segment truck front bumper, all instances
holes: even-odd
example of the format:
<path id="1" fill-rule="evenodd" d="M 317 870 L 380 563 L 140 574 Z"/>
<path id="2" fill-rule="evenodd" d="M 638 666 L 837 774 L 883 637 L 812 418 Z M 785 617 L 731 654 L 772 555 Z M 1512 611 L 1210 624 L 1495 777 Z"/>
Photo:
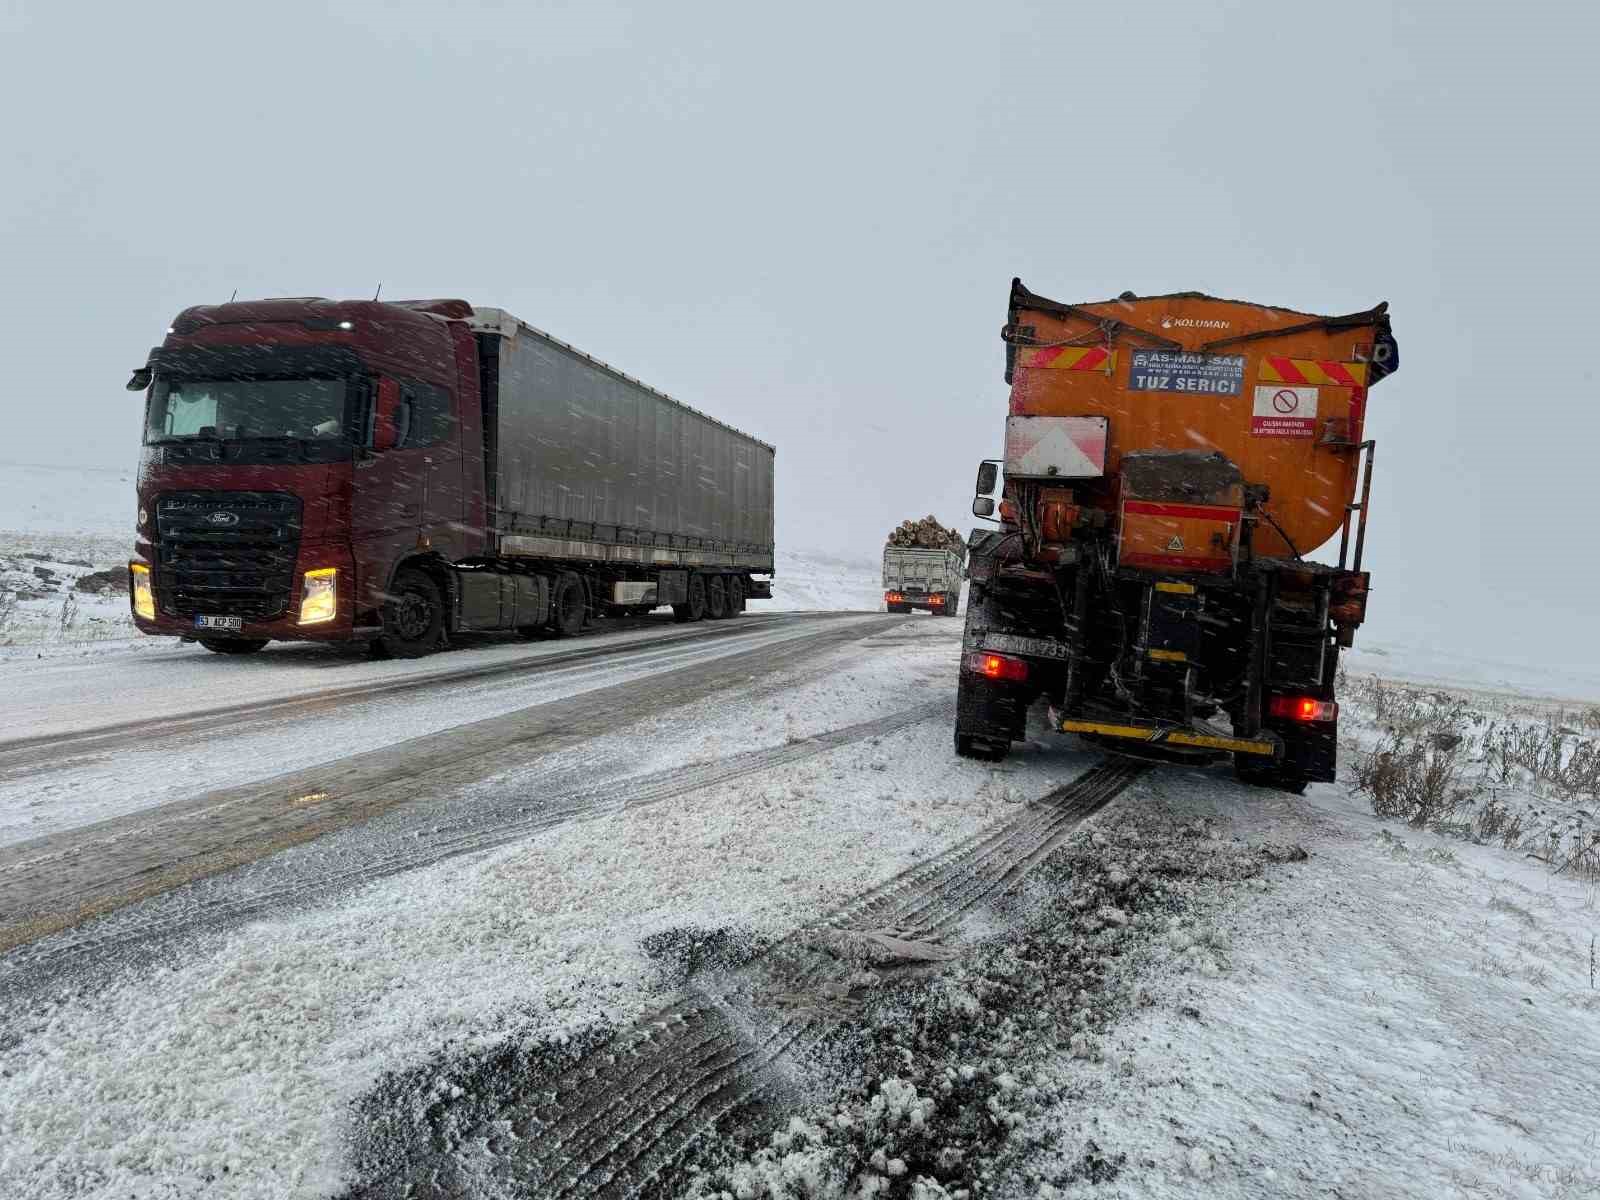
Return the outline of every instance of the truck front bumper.
<path id="1" fill-rule="evenodd" d="M 132 587 L 130 591 L 130 610 L 136 629 L 151 636 L 176 636 L 190 641 L 205 638 L 284 641 L 345 642 L 375 633 L 379 630 L 356 628 L 354 564 L 348 550 L 336 545 L 303 545 L 294 571 L 284 612 L 269 619 L 257 620 L 243 616 L 239 630 L 198 628 L 195 617 L 208 613 L 174 612 L 163 601 L 167 598 L 153 546 L 140 544 L 131 562 L 147 567 L 151 571 L 156 607 L 154 618 L 139 614 Z M 330 618 L 307 624 L 299 620 L 305 591 L 305 573 L 335 568 L 335 614 Z"/>

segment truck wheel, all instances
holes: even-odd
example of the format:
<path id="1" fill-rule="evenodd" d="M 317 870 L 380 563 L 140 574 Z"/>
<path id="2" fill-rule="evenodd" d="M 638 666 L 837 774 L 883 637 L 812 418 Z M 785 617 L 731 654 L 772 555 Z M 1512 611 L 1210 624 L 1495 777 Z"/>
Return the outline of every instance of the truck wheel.
<path id="1" fill-rule="evenodd" d="M 1305 776 L 1299 772 L 1276 763 L 1260 761 L 1255 755 L 1234 755 L 1234 772 L 1237 780 L 1246 785 L 1273 789 L 1295 795 L 1303 795 L 1309 782 Z"/>
<path id="2" fill-rule="evenodd" d="M 1009 744 L 979 738 L 972 735 L 964 734 L 958 730 L 955 734 L 955 748 L 958 756 L 980 761 L 995 762 L 1003 760 L 1009 752 Z"/>
<path id="3" fill-rule="evenodd" d="M 423 656 L 437 649 L 441 641 L 444 614 L 441 594 L 437 583 L 423 571 L 407 568 L 397 574 L 382 607 L 383 632 L 372 644 L 373 653 L 378 657 L 411 658 Z"/>
<path id="4" fill-rule="evenodd" d="M 725 576 L 715 575 L 708 580 L 706 590 L 706 617 L 715 620 L 725 619 L 729 614 L 727 580 Z"/>
<path id="5" fill-rule="evenodd" d="M 550 631 L 559 637 L 574 636 L 582 630 L 586 614 L 587 599 L 581 578 L 575 572 L 566 572 L 557 581 L 549 626 Z"/>
<path id="6" fill-rule="evenodd" d="M 744 612 L 746 608 L 745 592 L 743 579 L 736 576 L 728 576 L 727 580 L 728 596 L 728 616 L 735 616 Z"/>
<path id="7" fill-rule="evenodd" d="M 706 616 L 706 581 L 704 576 L 695 573 L 690 576 L 688 586 L 688 599 L 686 603 L 673 605 L 674 617 L 677 622 L 682 623 L 698 621 Z"/>
<path id="8" fill-rule="evenodd" d="M 269 639 L 244 639 L 200 639 L 200 644 L 209 651 L 220 654 L 231 655 L 242 655 L 257 652 L 268 644 Z"/>
<path id="9" fill-rule="evenodd" d="M 957 702 L 957 716 L 954 734 L 955 749 L 958 756 L 985 761 L 1000 761 L 1008 755 L 1011 741 L 1007 714 L 998 710 L 986 687 L 970 680 L 964 671 L 958 679 Z"/>

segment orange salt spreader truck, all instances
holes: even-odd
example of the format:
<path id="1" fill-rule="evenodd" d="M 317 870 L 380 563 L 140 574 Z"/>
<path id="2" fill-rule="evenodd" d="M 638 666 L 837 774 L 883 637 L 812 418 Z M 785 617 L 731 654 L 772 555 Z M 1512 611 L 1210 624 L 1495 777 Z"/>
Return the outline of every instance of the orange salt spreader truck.
<path id="1" fill-rule="evenodd" d="M 1044 299 L 1013 280 L 1004 337 L 1010 398 L 1003 458 L 980 465 L 973 513 L 1000 526 L 975 530 L 969 541 L 970 596 L 959 681 L 955 746 L 962 756 L 998 760 L 1023 736 L 1027 711 L 1042 699 L 1051 725 L 1126 753 L 1181 762 L 1231 756 L 1240 780 L 1296 793 L 1335 776 L 1338 708 L 1334 688 L 1338 654 L 1364 620 L 1370 575 L 1361 568 L 1374 447 L 1364 429 L 1369 388 L 1399 366 L 1386 303 L 1361 313 L 1328 317 L 1189 292 L 1073 305 Z M 1336 566 L 1309 559 L 1338 534 Z"/>

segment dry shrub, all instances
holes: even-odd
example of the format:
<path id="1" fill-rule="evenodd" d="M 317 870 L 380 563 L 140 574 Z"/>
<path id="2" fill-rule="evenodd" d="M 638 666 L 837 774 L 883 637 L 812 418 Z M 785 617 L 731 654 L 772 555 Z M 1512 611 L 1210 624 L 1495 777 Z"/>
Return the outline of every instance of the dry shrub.
<path id="1" fill-rule="evenodd" d="M 1466 773 L 1474 750 L 1473 726 L 1481 719 L 1459 696 L 1396 686 L 1372 678 L 1360 691 L 1359 700 L 1369 705 L 1386 732 L 1379 744 L 1359 757 L 1355 765 L 1357 788 L 1371 796 L 1376 815 L 1403 819 L 1415 827 L 1444 827 L 1474 798 L 1475 790 Z"/>
<path id="2" fill-rule="evenodd" d="M 1585 797 L 1600 797 L 1600 742 L 1582 733 L 1566 720 L 1571 715 L 1563 713 L 1548 717 L 1542 724 L 1525 724 L 1513 721 L 1495 723 L 1484 733 L 1483 748 L 1486 773 L 1498 783 L 1516 783 L 1524 772 L 1530 780 L 1545 785 L 1562 798 L 1573 800 Z"/>
<path id="3" fill-rule="evenodd" d="M 1477 811 L 1472 824 L 1472 839 L 1482 842 L 1498 841 L 1503 848 L 1515 848 L 1521 845 L 1525 830 L 1523 812 L 1513 810 L 1494 796 Z"/>
<path id="4" fill-rule="evenodd" d="M 1464 742 L 1459 739 L 1420 737 L 1391 733 L 1375 748 L 1359 757 L 1356 766 L 1357 787 L 1370 795 L 1376 815 L 1404 819 L 1415 828 L 1443 825 L 1473 798 L 1473 789 L 1464 779 L 1465 764 Z"/>

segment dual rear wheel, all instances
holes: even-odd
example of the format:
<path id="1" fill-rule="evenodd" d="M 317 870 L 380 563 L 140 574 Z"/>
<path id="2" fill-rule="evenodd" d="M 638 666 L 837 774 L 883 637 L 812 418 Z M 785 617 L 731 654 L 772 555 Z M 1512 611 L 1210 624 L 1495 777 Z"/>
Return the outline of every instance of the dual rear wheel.
<path id="1" fill-rule="evenodd" d="M 746 610 L 746 592 L 742 577 L 731 575 L 707 575 L 697 573 L 690 575 L 687 602 L 673 605 L 674 618 L 679 624 L 706 619 L 720 620 L 735 616 Z"/>

